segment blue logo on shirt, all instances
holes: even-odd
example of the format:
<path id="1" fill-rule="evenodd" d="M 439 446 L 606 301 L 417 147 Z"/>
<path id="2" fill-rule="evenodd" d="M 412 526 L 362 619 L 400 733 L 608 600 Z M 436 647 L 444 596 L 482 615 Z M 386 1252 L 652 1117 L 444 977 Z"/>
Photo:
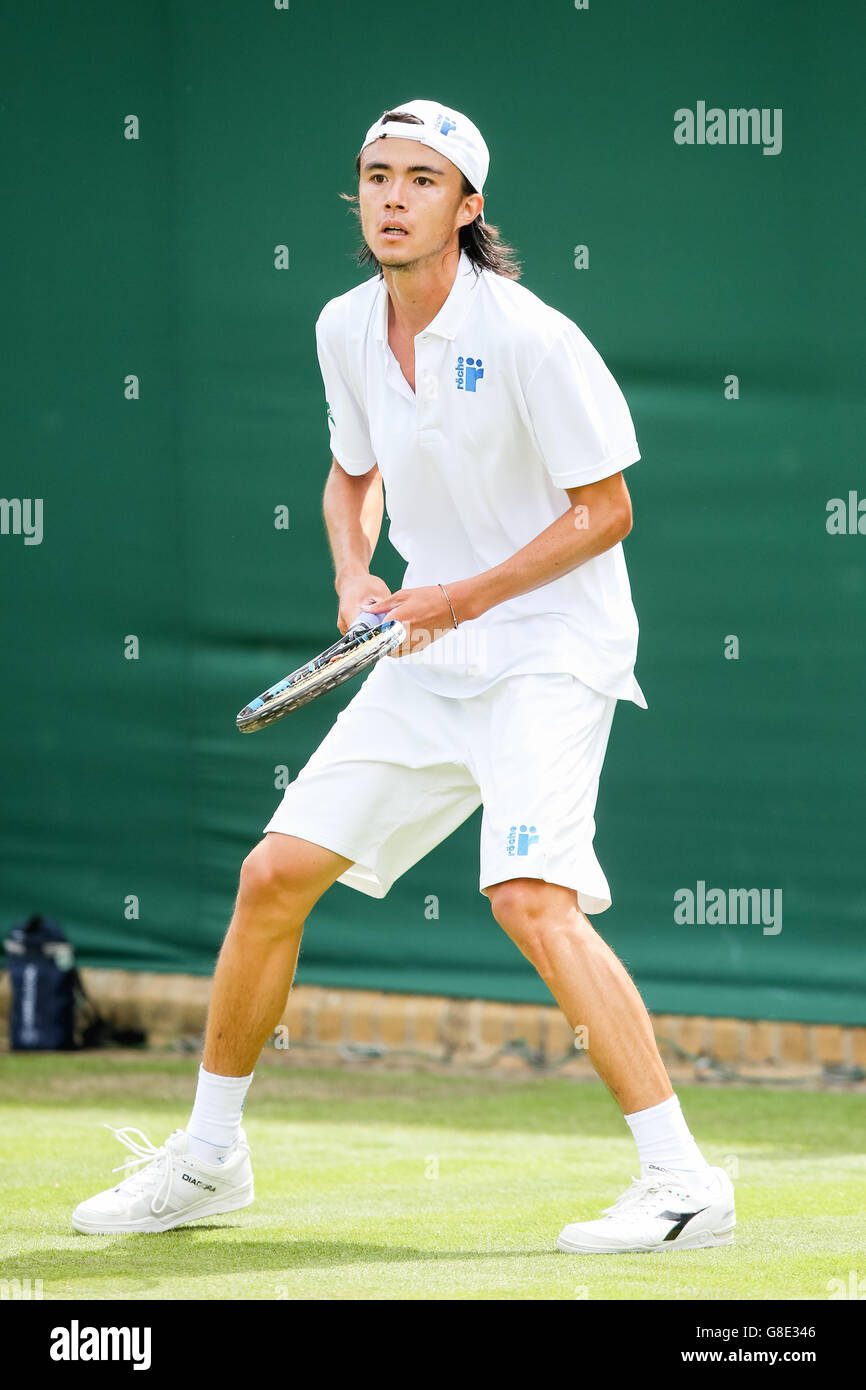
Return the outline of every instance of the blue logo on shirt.
<path id="1" fill-rule="evenodd" d="M 476 382 L 484 376 L 483 364 L 480 358 L 458 356 L 456 370 L 456 381 L 457 389 L 463 389 L 474 393 L 476 389 Z"/>
<path id="2" fill-rule="evenodd" d="M 529 826 L 522 824 L 519 828 L 515 825 L 510 827 L 507 844 L 507 854 L 512 855 L 527 855 L 531 845 L 538 842 L 539 836 L 534 825 Z"/>
<path id="3" fill-rule="evenodd" d="M 445 136 L 452 130 L 456 128 L 456 123 L 442 113 L 437 116 L 435 123 L 434 128 L 439 129 L 442 135 Z"/>

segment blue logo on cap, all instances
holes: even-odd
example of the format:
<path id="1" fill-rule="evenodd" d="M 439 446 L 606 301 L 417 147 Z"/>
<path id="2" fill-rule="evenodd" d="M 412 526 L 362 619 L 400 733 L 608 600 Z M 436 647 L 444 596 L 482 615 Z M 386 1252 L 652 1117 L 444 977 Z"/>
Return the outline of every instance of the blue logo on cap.
<path id="1" fill-rule="evenodd" d="M 440 113 L 435 122 L 434 128 L 439 129 L 443 136 L 447 136 L 450 131 L 456 128 L 456 124 L 447 116 L 442 113 Z"/>

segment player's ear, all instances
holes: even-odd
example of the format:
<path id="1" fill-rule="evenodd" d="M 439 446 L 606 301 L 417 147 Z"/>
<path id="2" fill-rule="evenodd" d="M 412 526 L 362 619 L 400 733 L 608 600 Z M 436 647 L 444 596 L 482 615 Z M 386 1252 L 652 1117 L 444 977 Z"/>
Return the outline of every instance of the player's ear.
<path id="1" fill-rule="evenodd" d="M 465 202 L 462 214 L 462 225 L 469 225 L 474 222 L 483 208 L 484 200 L 483 195 L 477 194 L 473 194 L 468 196 Z"/>

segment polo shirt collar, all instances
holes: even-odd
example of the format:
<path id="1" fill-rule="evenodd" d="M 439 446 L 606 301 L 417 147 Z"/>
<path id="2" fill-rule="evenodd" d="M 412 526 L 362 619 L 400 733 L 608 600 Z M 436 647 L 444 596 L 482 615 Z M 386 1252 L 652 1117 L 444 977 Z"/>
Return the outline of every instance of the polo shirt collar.
<path id="1" fill-rule="evenodd" d="M 448 297 L 431 323 L 423 330 L 423 334 L 433 334 L 452 341 L 463 323 L 476 294 L 481 271 L 477 271 L 465 251 L 461 249 L 456 275 Z M 376 339 L 387 344 L 388 289 L 384 279 L 380 281 L 376 318 Z"/>

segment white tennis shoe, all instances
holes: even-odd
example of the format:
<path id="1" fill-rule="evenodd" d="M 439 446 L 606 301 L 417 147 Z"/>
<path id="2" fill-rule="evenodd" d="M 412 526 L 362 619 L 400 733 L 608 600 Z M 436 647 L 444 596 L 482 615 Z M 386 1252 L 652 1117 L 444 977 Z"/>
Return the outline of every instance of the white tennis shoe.
<path id="1" fill-rule="evenodd" d="M 249 1148 L 243 1130 L 235 1147 L 220 1164 L 210 1163 L 188 1154 L 188 1137 L 185 1131 L 175 1130 L 162 1147 L 156 1148 L 139 1129 L 116 1129 L 109 1125 L 116 1137 L 131 1150 L 134 1156 L 112 1171 L 146 1165 L 110 1188 L 79 1204 L 72 1216 L 72 1225 L 79 1231 L 92 1234 L 104 1234 L 165 1231 L 188 1222 L 233 1211 L 248 1205 L 255 1199 Z"/>
<path id="2" fill-rule="evenodd" d="M 646 1177 L 632 1180 L 632 1184 L 599 1219 L 566 1225 L 557 1239 L 557 1247 L 562 1251 L 578 1253 L 612 1253 L 662 1251 L 720 1246 L 731 1243 L 736 1222 L 733 1184 L 723 1168 L 711 1168 L 694 1183 L 671 1171 L 650 1164 Z"/>

